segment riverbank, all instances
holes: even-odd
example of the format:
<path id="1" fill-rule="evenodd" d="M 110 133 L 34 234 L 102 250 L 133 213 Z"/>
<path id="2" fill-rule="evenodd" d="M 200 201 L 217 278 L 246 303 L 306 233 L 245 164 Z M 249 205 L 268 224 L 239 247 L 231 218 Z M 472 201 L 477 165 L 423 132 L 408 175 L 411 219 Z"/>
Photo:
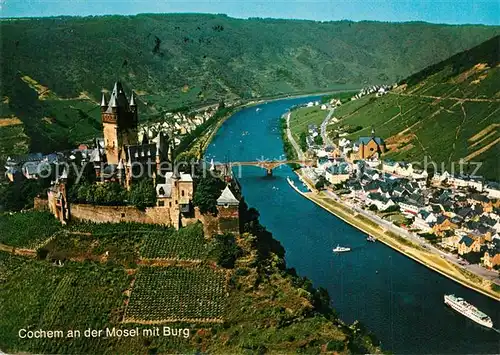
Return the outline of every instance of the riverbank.
<path id="1" fill-rule="evenodd" d="M 427 251 L 419 245 L 412 242 L 385 229 L 381 226 L 367 219 L 348 207 L 332 199 L 322 192 L 316 191 L 306 177 L 299 171 L 295 171 L 308 186 L 311 192 L 304 193 L 295 188 L 295 190 L 303 196 L 347 223 L 367 234 L 374 237 L 379 241 L 408 257 L 462 285 L 481 293 L 496 300 L 500 301 L 500 292 L 493 290 L 491 282 L 471 273 L 452 264 L 435 254 Z"/>
<path id="2" fill-rule="evenodd" d="M 341 92 L 346 92 L 355 90 L 353 87 L 348 89 L 342 89 L 326 91 L 294 94 L 290 94 L 275 96 L 263 97 L 236 105 L 233 111 L 216 122 L 213 126 L 208 128 L 205 132 L 197 138 L 189 148 L 189 152 L 191 152 L 200 158 L 203 156 L 206 150 L 214 138 L 222 124 L 233 115 L 245 108 L 255 106 L 266 103 L 275 101 L 313 96 L 319 96 L 328 95 Z M 201 143 L 201 149 L 199 148 Z"/>

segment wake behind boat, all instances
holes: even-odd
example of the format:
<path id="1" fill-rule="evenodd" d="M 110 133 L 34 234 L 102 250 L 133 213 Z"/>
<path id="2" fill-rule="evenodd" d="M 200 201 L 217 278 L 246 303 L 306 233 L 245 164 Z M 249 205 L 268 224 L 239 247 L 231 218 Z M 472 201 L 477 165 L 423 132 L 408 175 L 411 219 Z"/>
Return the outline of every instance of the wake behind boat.
<path id="1" fill-rule="evenodd" d="M 481 311 L 474 306 L 465 301 L 465 300 L 452 294 L 450 295 L 444 295 L 444 303 L 450 306 L 451 308 L 472 320 L 475 322 L 488 328 L 493 328 L 493 323 L 491 318 Z"/>
<path id="2" fill-rule="evenodd" d="M 337 253 L 344 252 L 348 252 L 352 250 L 348 247 L 341 247 L 340 245 L 336 245 L 338 246 L 333 249 L 333 252 Z"/>

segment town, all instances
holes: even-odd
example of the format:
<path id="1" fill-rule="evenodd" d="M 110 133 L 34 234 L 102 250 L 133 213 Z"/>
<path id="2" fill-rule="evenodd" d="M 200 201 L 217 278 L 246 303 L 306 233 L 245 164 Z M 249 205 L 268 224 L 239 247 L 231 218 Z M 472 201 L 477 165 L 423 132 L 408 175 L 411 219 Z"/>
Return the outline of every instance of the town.
<path id="1" fill-rule="evenodd" d="M 384 139 L 376 135 L 375 127 L 371 127 L 371 136 L 361 136 L 353 142 L 345 137 L 349 134 L 335 130 L 333 139 L 324 128 L 329 124 L 340 122 L 332 113 L 342 103 L 335 99 L 321 105 L 321 110 L 330 112 L 320 127 L 309 123 L 307 130 L 305 159 L 312 159 L 316 161 L 315 167 L 302 167 L 301 171 L 306 181 L 317 190 L 322 190 L 332 198 L 360 213 L 377 224 L 386 227 L 434 252 L 456 264 L 473 270 L 497 283 L 500 266 L 500 185 L 495 182 L 485 181 L 481 176 L 459 175 L 436 169 L 425 169 L 417 164 L 385 159 L 383 155 L 387 149 Z M 364 88 L 350 99 L 355 100 L 362 96 L 375 93 L 376 97 L 389 91 L 392 87 L 374 87 Z M 302 107 L 319 106 L 320 102 L 309 102 Z"/>

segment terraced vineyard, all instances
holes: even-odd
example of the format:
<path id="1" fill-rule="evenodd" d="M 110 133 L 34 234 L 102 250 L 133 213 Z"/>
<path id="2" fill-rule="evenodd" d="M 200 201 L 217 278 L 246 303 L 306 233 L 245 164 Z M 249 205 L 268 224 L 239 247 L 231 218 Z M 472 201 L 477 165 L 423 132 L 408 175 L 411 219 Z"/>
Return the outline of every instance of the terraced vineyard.
<path id="1" fill-rule="evenodd" d="M 159 233 L 153 232 L 149 233 L 145 236 L 144 243 L 141 250 L 141 258 L 146 259 L 174 259 L 197 260 L 205 259 L 208 255 L 210 251 L 210 244 L 205 240 L 201 223 L 197 223 L 186 227 L 176 231 L 172 229 L 168 232 L 164 233 Z"/>
<path id="2" fill-rule="evenodd" d="M 21 212 L 10 214 L 0 214 L 0 243 L 15 247 L 26 248 L 31 248 L 33 249 L 53 235 L 61 229 L 61 225 L 49 212 L 30 211 L 28 212 Z"/>
<path id="3" fill-rule="evenodd" d="M 136 278 L 124 320 L 124 322 L 143 323 L 149 324 L 171 322 L 222 322 L 223 318 L 226 299 L 226 272 L 217 271 L 204 267 L 189 268 L 177 267 L 142 267 L 139 271 Z"/>
<path id="4" fill-rule="evenodd" d="M 115 266 L 95 263 L 76 263 L 66 262 L 64 267 L 56 267 L 49 262 L 14 256 L 0 252 L 0 340 L 1 349 L 10 353 L 104 353 L 108 343 L 103 343 L 100 339 L 80 338 L 59 338 L 21 339 L 18 335 L 19 328 L 62 330 L 65 334 L 69 330 L 77 329 L 82 331 L 88 328 L 101 329 L 119 321 L 118 315 L 123 309 L 123 292 L 130 282 L 129 277 L 123 269 Z"/>
<path id="5" fill-rule="evenodd" d="M 481 162 L 482 166 L 477 173 L 489 179 L 498 180 L 500 175 L 498 164 L 498 155 L 500 151 L 500 96 L 498 88 L 500 78 L 499 53 L 498 36 L 481 45 L 428 68 L 408 78 L 393 92 L 382 97 L 366 97 L 347 103 L 336 110 L 334 116 L 340 119 L 338 123 L 330 126 L 330 137 L 342 132 L 345 127 L 360 125 L 363 129 L 347 137 L 355 141 L 361 136 L 369 136 L 373 125 L 377 135 L 385 139 L 388 149 L 387 158 L 421 163 L 425 160 L 436 162 L 438 170 L 452 170 L 452 164 L 462 159 L 466 162 Z M 475 165 L 471 164 L 463 169 L 465 173 L 471 172 Z M 459 167 L 455 163 L 455 173 L 459 173 Z"/>

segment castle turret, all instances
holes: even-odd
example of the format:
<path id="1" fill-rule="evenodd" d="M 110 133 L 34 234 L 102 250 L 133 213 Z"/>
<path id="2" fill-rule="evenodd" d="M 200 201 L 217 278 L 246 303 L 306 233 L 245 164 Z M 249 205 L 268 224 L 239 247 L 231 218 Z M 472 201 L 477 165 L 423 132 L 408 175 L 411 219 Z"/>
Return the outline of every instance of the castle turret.
<path id="1" fill-rule="evenodd" d="M 105 146 L 107 161 L 108 164 L 118 164 L 124 146 L 137 144 L 138 138 L 137 129 L 138 131 L 138 122 L 137 109 L 135 105 L 135 98 L 132 97 L 130 103 L 125 94 L 122 85 L 116 81 L 112 91 L 109 102 L 106 108 L 106 99 L 104 95 L 101 102 L 102 114 L 101 113 L 104 130 Z"/>
<path id="2" fill-rule="evenodd" d="M 107 107 L 108 107 L 107 102 L 104 91 L 102 94 L 101 105 L 101 111 L 106 111 Z"/>

